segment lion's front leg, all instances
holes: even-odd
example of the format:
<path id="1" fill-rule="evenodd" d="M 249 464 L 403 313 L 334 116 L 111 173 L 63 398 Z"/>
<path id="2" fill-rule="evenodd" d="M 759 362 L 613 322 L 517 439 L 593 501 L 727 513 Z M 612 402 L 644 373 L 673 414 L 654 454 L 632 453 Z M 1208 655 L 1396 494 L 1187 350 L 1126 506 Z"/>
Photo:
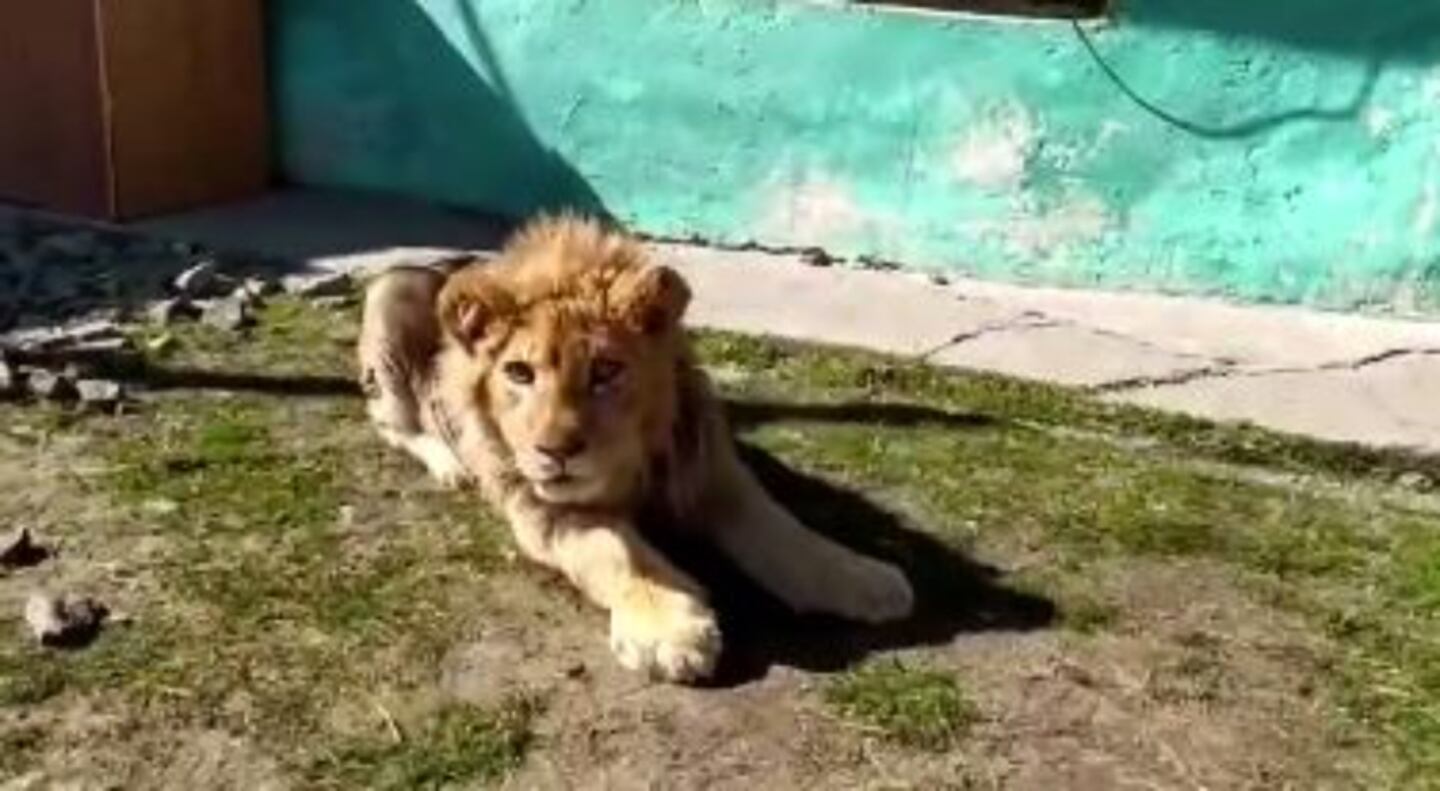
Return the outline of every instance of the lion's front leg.
<path id="1" fill-rule="evenodd" d="M 610 613 L 610 646 L 622 665 L 664 681 L 691 682 L 706 678 L 713 672 L 721 651 L 721 636 L 715 615 L 705 601 L 702 589 L 646 543 L 627 521 L 589 515 L 555 517 L 533 507 L 519 506 L 508 509 L 514 533 L 522 551 L 534 560 L 560 571 L 592 601 Z"/>
<path id="2" fill-rule="evenodd" d="M 904 573 L 894 566 L 853 551 L 807 528 L 771 497 L 736 458 L 720 469 L 704 515 L 715 541 L 750 577 L 799 613 L 825 613 L 870 623 L 890 622 L 908 617 L 913 609 L 914 593 Z"/>

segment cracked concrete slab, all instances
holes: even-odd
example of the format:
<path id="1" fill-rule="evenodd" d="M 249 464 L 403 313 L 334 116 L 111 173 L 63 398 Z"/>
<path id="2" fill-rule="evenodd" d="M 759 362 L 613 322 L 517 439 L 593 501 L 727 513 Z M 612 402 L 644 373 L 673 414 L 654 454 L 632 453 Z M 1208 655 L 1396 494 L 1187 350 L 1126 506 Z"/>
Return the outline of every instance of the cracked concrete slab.
<path id="1" fill-rule="evenodd" d="M 1171 352 L 1230 362 L 1243 369 L 1308 368 L 1363 358 L 1396 349 L 1440 348 L 1440 323 L 1397 318 L 1320 312 L 1296 307 L 1237 305 L 1211 300 L 1155 295 L 1023 287 L 962 279 L 952 285 L 959 294 L 991 300 L 1116 335 L 1137 339 Z"/>
<path id="2" fill-rule="evenodd" d="M 1155 387 L 1105 396 L 1108 400 L 1179 412 L 1224 421 L 1245 421 L 1284 431 L 1331 440 L 1400 447 L 1431 453 L 1440 452 L 1440 356 L 1407 354 L 1358 368 L 1339 368 L 1202 379 L 1179 385 Z"/>
<path id="3" fill-rule="evenodd" d="M 1072 386 L 1094 387 L 1138 379 L 1162 379 L 1210 369 L 1215 362 L 1202 358 L 1174 353 L 1132 340 L 1071 325 L 1050 323 L 1027 327 L 1018 325 L 1004 332 L 987 333 L 949 346 L 927 359 L 938 364 L 989 371 Z"/>
<path id="4" fill-rule="evenodd" d="M 689 320 L 696 326 L 809 340 L 905 355 L 923 355 L 949 344 L 955 337 L 991 326 L 1025 319 L 1024 313 L 989 301 L 963 300 L 945 288 L 917 278 L 876 271 L 807 266 L 797 258 L 750 251 L 724 251 L 686 245 L 656 244 L 659 257 L 679 271 L 690 281 L 695 297 Z"/>

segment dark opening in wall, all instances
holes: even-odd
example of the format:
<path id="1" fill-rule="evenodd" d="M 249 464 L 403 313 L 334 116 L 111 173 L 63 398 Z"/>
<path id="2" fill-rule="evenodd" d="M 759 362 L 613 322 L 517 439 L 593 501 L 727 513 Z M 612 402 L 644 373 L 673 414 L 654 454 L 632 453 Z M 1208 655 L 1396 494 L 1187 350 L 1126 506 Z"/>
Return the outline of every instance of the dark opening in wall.
<path id="1" fill-rule="evenodd" d="M 1002 16 L 1067 19 L 1095 18 L 1104 15 L 1110 0 L 851 0 L 857 5 L 884 7 L 911 8 Z"/>

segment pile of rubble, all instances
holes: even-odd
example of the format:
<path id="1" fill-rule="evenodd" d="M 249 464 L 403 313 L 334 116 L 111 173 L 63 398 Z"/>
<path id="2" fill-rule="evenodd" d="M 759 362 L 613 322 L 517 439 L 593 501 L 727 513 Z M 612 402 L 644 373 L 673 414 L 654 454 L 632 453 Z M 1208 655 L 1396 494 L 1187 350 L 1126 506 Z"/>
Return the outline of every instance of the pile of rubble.
<path id="1" fill-rule="evenodd" d="M 153 322 L 164 325 L 183 319 L 197 319 L 222 330 L 240 330 L 253 325 L 255 310 L 262 305 L 265 298 L 281 292 L 322 303 L 347 304 L 354 288 L 349 276 L 343 273 L 328 273 L 284 276 L 279 282 L 261 277 L 234 278 L 221 271 L 218 263 L 212 259 L 203 259 L 178 275 L 172 283 L 173 296 L 154 302 L 149 309 L 149 317 Z"/>
<path id="2" fill-rule="evenodd" d="M 123 323 L 130 317 L 123 308 L 103 308 L 71 323 L 28 325 L 0 334 L 0 398 L 26 398 L 72 404 L 103 411 L 118 411 L 126 400 L 126 389 L 121 379 L 106 373 L 130 368 L 141 360 L 132 335 Z M 221 330 L 240 332 L 254 325 L 256 313 L 267 297 L 284 292 L 329 307 L 349 305 L 355 292 L 351 278 L 343 273 L 316 273 L 288 275 L 277 280 L 260 277 L 237 278 L 225 273 L 215 258 L 201 257 L 164 285 L 165 295 L 144 305 L 144 315 L 152 324 L 165 326 L 184 321 L 199 321 Z M 162 336 L 153 351 L 168 340 Z"/>

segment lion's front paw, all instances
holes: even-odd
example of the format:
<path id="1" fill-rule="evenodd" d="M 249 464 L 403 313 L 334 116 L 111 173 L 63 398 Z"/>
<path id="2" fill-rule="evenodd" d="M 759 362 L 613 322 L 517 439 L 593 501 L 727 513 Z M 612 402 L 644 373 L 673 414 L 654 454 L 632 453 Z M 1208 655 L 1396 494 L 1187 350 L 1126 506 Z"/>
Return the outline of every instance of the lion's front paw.
<path id="1" fill-rule="evenodd" d="M 880 623 L 901 620 L 909 616 L 914 608 L 914 592 L 903 571 L 889 564 L 863 557 L 846 566 L 832 587 L 835 592 L 834 613 L 853 620 L 871 623 Z"/>
<path id="2" fill-rule="evenodd" d="M 440 442 L 425 437 L 425 441 L 416 444 L 415 452 L 424 464 L 431 476 L 442 488 L 454 490 L 466 488 L 472 484 L 474 479 L 470 471 L 450 449 Z"/>
<path id="3" fill-rule="evenodd" d="M 440 487 L 449 490 L 458 490 L 467 488 L 472 484 L 473 480 L 469 472 L 458 461 L 448 466 L 439 466 L 431 467 L 429 471 L 432 477 Z"/>
<path id="4" fill-rule="evenodd" d="M 713 612 L 701 603 L 687 596 L 678 594 L 656 601 L 618 607 L 611 611 L 611 647 L 619 662 L 628 669 L 643 672 L 655 679 L 671 682 L 693 682 L 706 678 L 713 672 L 721 651 L 722 643 L 720 631 Z"/>

